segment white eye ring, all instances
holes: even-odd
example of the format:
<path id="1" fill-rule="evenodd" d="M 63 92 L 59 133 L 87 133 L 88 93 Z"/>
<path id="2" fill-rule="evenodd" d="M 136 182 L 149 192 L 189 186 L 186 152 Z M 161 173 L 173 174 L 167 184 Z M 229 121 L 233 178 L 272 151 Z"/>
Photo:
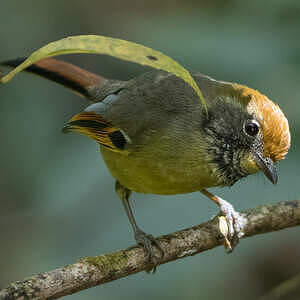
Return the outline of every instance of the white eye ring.
<path id="1" fill-rule="evenodd" d="M 253 137 L 257 135 L 259 133 L 260 129 L 260 125 L 256 120 L 252 119 L 253 120 L 248 120 L 244 123 L 244 127 L 243 128 L 245 133 L 249 136 Z"/>

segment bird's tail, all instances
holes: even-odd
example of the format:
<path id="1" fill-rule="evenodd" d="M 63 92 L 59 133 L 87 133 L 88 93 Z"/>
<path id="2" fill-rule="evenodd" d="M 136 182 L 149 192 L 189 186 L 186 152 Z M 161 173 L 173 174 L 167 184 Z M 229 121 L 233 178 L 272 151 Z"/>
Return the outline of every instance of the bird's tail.
<path id="1" fill-rule="evenodd" d="M 59 60 L 52 58 L 48 58 L 40 61 L 28 67 L 25 71 L 35 74 L 60 84 L 70 89 L 74 92 L 86 98 L 90 99 L 91 97 L 90 90 L 94 87 L 98 87 L 102 85 L 106 80 L 105 78 L 76 66 L 70 63 Z M 17 58 L 17 59 L 0 62 L 0 66 L 16 67 L 23 62 L 24 62 L 26 58 Z"/>

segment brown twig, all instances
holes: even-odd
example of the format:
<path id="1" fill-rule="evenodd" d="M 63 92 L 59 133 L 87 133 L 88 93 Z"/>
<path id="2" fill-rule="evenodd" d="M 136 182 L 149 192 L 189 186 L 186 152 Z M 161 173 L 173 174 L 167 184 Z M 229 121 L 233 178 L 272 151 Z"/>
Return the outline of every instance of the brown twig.
<path id="1" fill-rule="evenodd" d="M 149 269 L 143 249 L 138 246 L 136 247 L 100 256 L 83 258 L 73 264 L 51 271 L 36 275 L 22 281 L 12 283 L 6 288 L 0 291 L 0 300 L 43 299 L 55 299 L 67 295 L 98 285 Z M 159 237 L 158 240 L 164 250 L 165 255 L 160 264 L 196 254 L 216 247 L 224 242 L 219 230 L 218 217 L 212 220 L 197 226 Z M 300 201 L 288 201 L 269 206 L 261 206 L 241 213 L 244 220 L 245 225 L 244 229 L 245 237 L 283 229 L 294 226 L 300 225 Z"/>

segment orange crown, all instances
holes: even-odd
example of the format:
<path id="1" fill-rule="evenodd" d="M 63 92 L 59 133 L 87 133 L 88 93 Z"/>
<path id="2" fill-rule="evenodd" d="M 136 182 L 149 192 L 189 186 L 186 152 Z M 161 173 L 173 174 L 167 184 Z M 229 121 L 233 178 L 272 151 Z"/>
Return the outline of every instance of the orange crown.
<path id="1" fill-rule="evenodd" d="M 278 105 L 274 103 L 264 95 L 257 91 L 242 85 L 237 84 L 233 84 L 234 88 L 238 91 L 240 95 L 240 99 L 243 99 L 247 104 L 248 111 L 256 116 L 261 125 L 263 134 L 264 150 L 264 156 L 269 157 L 275 162 L 285 158 L 285 156 L 288 152 L 290 145 L 291 140 L 288 121 Z"/>

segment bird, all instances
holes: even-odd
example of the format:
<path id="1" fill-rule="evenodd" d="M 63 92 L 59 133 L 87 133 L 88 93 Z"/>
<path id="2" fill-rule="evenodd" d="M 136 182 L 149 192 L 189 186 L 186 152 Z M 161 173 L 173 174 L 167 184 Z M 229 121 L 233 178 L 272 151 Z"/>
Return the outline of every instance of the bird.
<path id="1" fill-rule="evenodd" d="M 25 70 L 60 84 L 88 100 L 89 104 L 84 110 L 71 117 L 62 129 L 64 133 L 75 132 L 85 135 L 94 140 L 100 145 L 100 152 L 111 174 L 115 180 L 115 190 L 122 202 L 133 230 L 136 242 L 144 247 L 146 258 L 155 268 L 165 253 L 158 241 L 150 234 L 145 233 L 136 222 L 130 203 L 130 195 L 134 192 L 144 194 L 169 195 L 185 194 L 199 191 L 218 205 L 221 213 L 226 219 L 229 231 L 229 249 L 233 249 L 243 234 L 243 225 L 239 214 L 229 202 L 208 191 L 209 188 L 231 186 L 243 178 L 260 171 L 275 185 L 278 179 L 276 164 L 287 155 L 291 141 L 288 120 L 277 104 L 258 91 L 241 84 L 216 80 L 206 75 L 196 72 L 190 73 L 203 94 L 206 104 L 205 108 L 193 89 L 179 77 L 162 70 L 151 70 L 126 81 L 105 78 L 67 62 L 52 58 L 46 58 L 30 66 Z M 20 58 L 0 63 L 3 66 L 15 67 L 26 59 Z M 159 256 L 154 252 L 155 247 L 159 250 Z"/>

